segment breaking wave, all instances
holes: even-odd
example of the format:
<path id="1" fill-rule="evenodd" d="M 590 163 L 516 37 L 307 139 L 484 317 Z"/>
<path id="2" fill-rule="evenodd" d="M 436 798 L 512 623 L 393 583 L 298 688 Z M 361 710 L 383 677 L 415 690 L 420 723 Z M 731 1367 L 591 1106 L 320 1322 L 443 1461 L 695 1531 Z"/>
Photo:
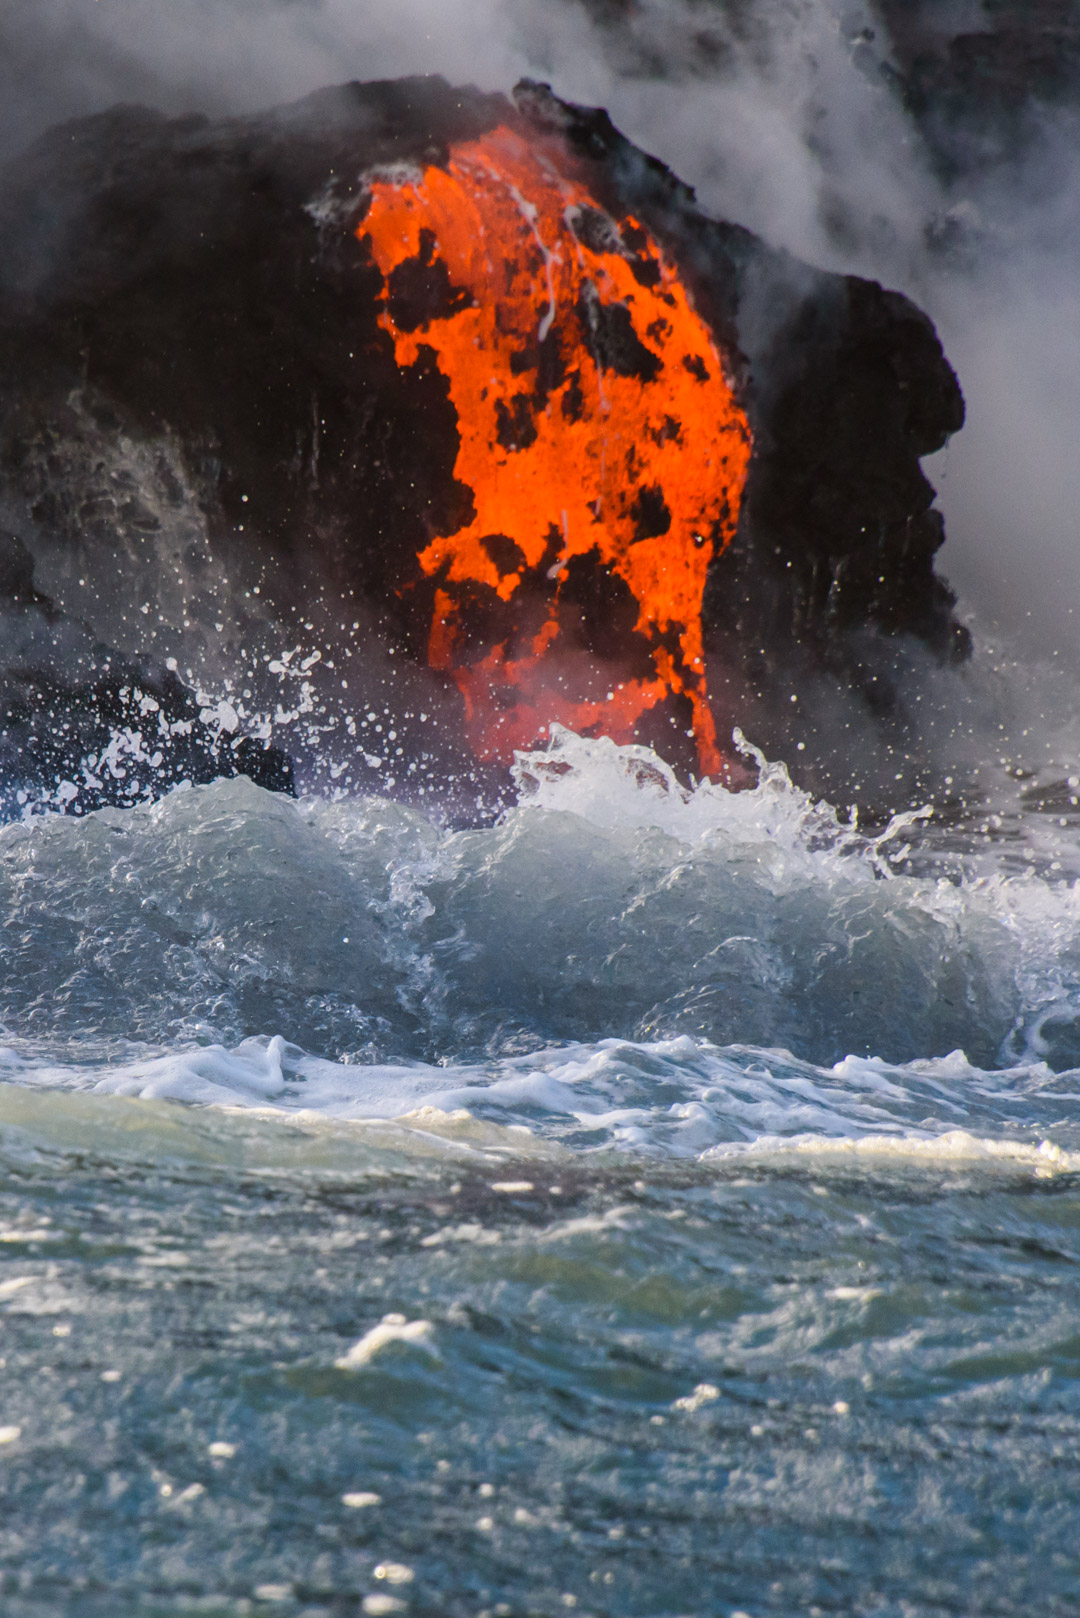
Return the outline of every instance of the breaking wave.
<path id="1" fill-rule="evenodd" d="M 463 1116 L 573 1151 L 612 1149 L 682 1156 L 844 1144 L 845 1150 L 1002 1158 L 1040 1172 L 1072 1167 L 1070 1115 L 1080 1063 L 1080 887 L 1064 878 L 937 860 L 922 838 L 927 812 L 905 813 L 873 837 L 792 785 L 785 770 L 738 739 L 759 770 L 757 786 L 737 794 L 707 782 L 686 790 L 655 753 L 554 729 L 547 750 L 518 756 L 516 804 L 493 825 L 460 831 L 389 799 L 290 801 L 239 778 L 175 792 L 155 804 L 73 818 L 41 818 L 0 829 L 0 897 L 7 922 L 0 960 L 1 1077 L 18 1083 L 359 1121 L 411 1118 L 416 1132 L 454 1137 Z"/>

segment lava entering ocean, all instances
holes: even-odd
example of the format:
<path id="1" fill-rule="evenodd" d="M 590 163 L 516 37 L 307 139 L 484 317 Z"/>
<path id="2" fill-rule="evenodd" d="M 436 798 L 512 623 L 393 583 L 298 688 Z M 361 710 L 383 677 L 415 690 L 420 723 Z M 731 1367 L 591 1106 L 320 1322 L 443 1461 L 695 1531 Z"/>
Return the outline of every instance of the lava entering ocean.
<path id="1" fill-rule="evenodd" d="M 54 132 L 0 179 L 0 820 L 38 803 L 77 814 L 243 769 L 298 788 L 450 793 L 463 816 L 501 801 L 510 752 L 536 744 L 548 723 L 649 745 L 682 772 L 737 774 L 715 741 L 741 722 L 827 796 L 872 772 L 888 802 L 909 799 L 922 757 L 902 689 L 911 654 L 960 659 L 970 642 L 933 562 L 944 533 L 921 463 L 963 423 L 963 399 L 930 320 L 897 292 L 795 263 L 732 223 L 706 218 L 677 179 L 624 139 L 600 109 L 574 107 L 528 80 L 507 99 L 428 78 L 337 86 L 243 120 L 169 120 L 130 106 Z M 147 756 L 103 773 L 115 732 Z M 214 716 L 226 696 L 239 726 L 227 748 Z M 298 708 L 281 690 L 300 669 L 306 695 Z M 393 753 L 375 741 L 385 718 L 395 730 Z M 142 703 L 158 704 L 152 748 Z"/>
<path id="2" fill-rule="evenodd" d="M 457 416 L 459 447 L 453 474 L 463 489 L 460 527 L 435 534 L 418 556 L 420 578 L 433 587 L 428 663 L 453 678 L 463 696 L 469 741 L 480 758 L 503 760 L 534 741 L 550 721 L 629 742 L 641 717 L 664 702 L 685 715 L 703 772 L 714 775 L 723 764 L 706 687 L 701 609 L 709 565 L 735 534 L 752 439 L 712 336 L 659 243 L 632 216 L 616 221 L 568 170 L 566 152 L 501 125 L 478 139 L 452 145 L 447 165 L 376 172 L 370 179 L 367 210 L 356 231 L 384 277 L 380 325 L 392 337 L 399 366 L 438 364 Z"/>

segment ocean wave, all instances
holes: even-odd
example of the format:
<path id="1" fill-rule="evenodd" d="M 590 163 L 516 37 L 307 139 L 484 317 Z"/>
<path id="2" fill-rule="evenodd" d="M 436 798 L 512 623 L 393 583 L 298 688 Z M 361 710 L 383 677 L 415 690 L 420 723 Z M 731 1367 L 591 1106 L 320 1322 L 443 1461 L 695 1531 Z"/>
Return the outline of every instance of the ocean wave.
<path id="1" fill-rule="evenodd" d="M 101 1060 L 135 1044 L 160 1051 L 214 1044 L 233 1049 L 255 1034 L 274 1029 L 308 1052 L 344 1064 L 469 1063 L 610 1037 L 647 1045 L 677 1038 L 790 1050 L 801 1061 L 828 1066 L 850 1055 L 902 1063 L 962 1050 L 983 1070 L 1045 1061 L 1058 1070 L 1080 1064 L 1080 886 L 1024 872 L 905 870 L 917 816 L 906 814 L 873 838 L 791 785 L 784 768 L 759 758 L 759 784 L 738 794 L 707 782 L 687 791 L 654 753 L 556 731 L 548 750 L 518 759 L 518 803 L 491 826 L 455 831 L 415 808 L 385 799 L 288 801 L 241 778 L 174 792 L 155 804 L 72 819 L 46 818 L 0 828 L 0 899 L 6 923 L 0 954 L 0 1020 L 9 1038 L 59 1052 L 71 1040 Z"/>

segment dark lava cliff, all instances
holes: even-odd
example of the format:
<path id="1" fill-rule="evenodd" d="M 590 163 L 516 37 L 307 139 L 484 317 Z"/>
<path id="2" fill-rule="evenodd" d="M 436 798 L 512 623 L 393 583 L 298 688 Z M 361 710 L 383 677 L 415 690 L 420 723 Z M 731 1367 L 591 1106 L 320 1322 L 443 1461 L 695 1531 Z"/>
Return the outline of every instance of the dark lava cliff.
<path id="1" fill-rule="evenodd" d="M 722 742 L 751 699 L 760 729 L 790 735 L 790 691 L 808 673 L 833 683 L 903 741 L 897 648 L 917 643 L 940 661 L 964 658 L 968 640 L 933 561 L 944 534 L 920 461 L 963 423 L 963 398 L 929 320 L 904 297 L 866 281 L 821 273 L 698 211 L 691 191 L 620 136 L 603 112 L 566 106 L 542 86 L 521 84 L 512 101 L 426 79 L 340 86 L 257 117 L 211 122 L 125 107 L 52 130 L 6 171 L 0 189 L 0 603 L 0 760 L 9 812 L 39 797 L 76 810 L 240 768 L 287 788 L 290 751 L 308 780 L 331 760 L 333 779 L 355 787 L 387 780 L 371 767 L 377 713 L 380 763 L 394 757 L 398 791 L 438 777 L 501 779 L 501 761 L 478 752 L 465 715 L 493 644 L 502 648 L 494 705 L 519 701 L 508 681 L 547 613 L 588 700 L 619 679 L 651 692 L 631 731 L 686 769 L 701 768 L 700 705 L 706 691 Z M 623 260 L 644 290 L 673 275 L 710 335 L 753 450 L 738 504 L 695 541 L 710 548 L 702 616 L 704 673 L 671 627 L 648 628 L 626 564 L 606 562 L 602 546 L 561 561 L 555 516 L 550 554 L 529 560 L 512 532 L 485 535 L 495 573 L 454 586 L 455 665 L 434 655 L 434 625 L 454 570 L 424 574 L 416 559 L 473 520 L 481 494 L 455 474 L 465 429 L 431 332 L 481 294 L 456 287 L 431 231 L 391 287 L 362 232 L 373 184 L 439 168 L 498 128 L 541 152 L 596 201 L 573 216 L 581 249 Z M 512 359 L 516 391 L 497 434 L 504 460 L 531 444 L 554 397 L 569 418 L 576 365 L 646 382 L 676 362 L 659 323 L 643 338 L 625 298 L 578 300 L 574 357 L 559 319 Z M 676 546 L 675 493 L 642 480 L 631 540 Z M 402 364 L 386 310 L 415 338 L 415 357 Z M 690 447 L 707 424 L 673 418 L 669 436 Z"/>

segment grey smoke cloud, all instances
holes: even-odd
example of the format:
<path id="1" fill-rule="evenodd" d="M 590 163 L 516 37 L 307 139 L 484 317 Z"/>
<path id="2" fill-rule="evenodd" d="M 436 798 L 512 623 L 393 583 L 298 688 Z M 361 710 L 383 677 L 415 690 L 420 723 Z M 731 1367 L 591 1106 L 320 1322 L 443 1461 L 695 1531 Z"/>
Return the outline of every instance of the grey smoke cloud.
<path id="1" fill-rule="evenodd" d="M 0 151 L 9 154 L 50 124 L 122 101 L 143 100 L 169 111 L 239 112 L 344 79 L 435 72 L 488 89 L 507 88 L 522 74 L 549 76 L 566 97 L 606 105 L 627 133 L 663 157 L 699 188 L 702 201 L 818 262 L 849 262 L 865 238 L 893 248 L 907 239 L 918 207 L 910 130 L 897 105 L 864 63 L 872 17 L 865 0 L 772 0 L 769 5 L 736 6 L 699 0 L 637 0 L 625 7 L 566 0 L 346 0 L 11 0 L 0 20 Z M 615 10 L 622 19 L 616 30 L 598 20 Z"/>
<path id="2" fill-rule="evenodd" d="M 145 101 L 172 112 L 236 113 L 307 92 L 329 82 L 432 71 L 496 84 L 520 71 L 526 57 L 512 44 L 513 18 L 497 0 L 438 5 L 429 0 L 396 0 L 392 7 L 374 0 L 10 0 L 0 19 L 0 139 L 7 154 L 57 120 L 96 111 L 117 101 Z"/>
<path id="3" fill-rule="evenodd" d="M 1078 191 L 1070 179 L 1076 132 L 1064 116 L 1048 124 L 1037 166 L 960 194 L 936 180 L 914 127 L 881 73 L 882 31 L 870 0 L 625 0 L 431 0 L 130 0 L 10 0 L 0 17 L 0 157 L 9 156 L 50 124 L 127 99 L 175 111 L 238 112 L 303 94 L 327 82 L 432 71 L 488 89 L 509 88 L 522 73 L 550 79 L 564 97 L 606 105 L 620 128 L 696 186 L 702 205 L 821 265 L 872 275 L 917 297 L 937 319 L 969 399 L 969 426 L 928 469 L 941 488 L 950 537 L 941 561 L 977 620 L 1031 634 L 1033 645 L 1071 651 L 1080 585 L 1080 472 L 1074 446 L 1080 415 L 1080 296 L 1074 272 Z M 976 241 L 976 256 L 960 264 L 929 252 L 926 243 L 953 220 Z M 962 0 L 964 24 L 978 26 L 980 0 Z"/>

